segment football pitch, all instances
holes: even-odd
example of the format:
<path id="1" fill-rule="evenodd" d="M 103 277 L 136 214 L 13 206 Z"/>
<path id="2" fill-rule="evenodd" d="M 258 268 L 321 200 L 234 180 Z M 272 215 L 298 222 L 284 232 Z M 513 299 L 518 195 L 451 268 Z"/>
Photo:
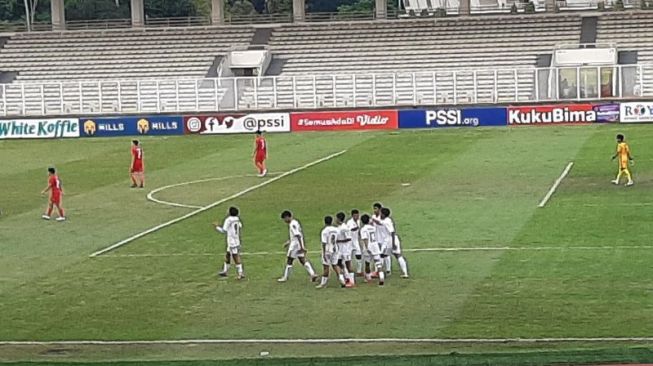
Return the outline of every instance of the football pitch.
<path id="1" fill-rule="evenodd" d="M 592 126 L 455 129 L 420 131 L 280 134 L 268 135 L 270 177 L 257 178 L 251 159 L 253 136 L 217 136 L 149 137 L 142 139 L 146 160 L 147 186 L 144 190 L 128 188 L 129 138 L 42 141 L 1 141 L 0 193 L 0 362 L 27 361 L 49 362 L 227 360 L 233 365 L 304 364 L 339 364 L 350 358 L 360 365 L 480 364 L 502 351 L 537 365 L 574 359 L 577 364 L 598 361 L 653 361 L 653 305 L 651 221 L 653 214 L 653 126 L 596 125 Z M 317 290 L 297 263 L 288 283 L 276 283 L 283 270 L 288 229 L 278 215 L 287 208 L 302 222 L 311 261 L 319 268 L 319 235 L 324 215 L 357 208 L 367 213 L 377 200 L 392 209 L 412 278 L 400 280 L 397 263 L 393 260 L 393 273 L 383 288 L 360 281 L 356 289 L 341 289 L 333 276 L 326 290 Z M 215 276 L 223 260 L 224 240 L 210 225 L 223 219 L 230 204 L 241 208 L 246 281 Z M 47 200 L 38 194 L 46 185 L 46 167 L 56 165 L 64 186 L 68 222 L 46 222 L 39 219 Z M 635 156 L 634 187 L 612 186 L 617 163 L 611 162 L 617 132 L 624 132 Z M 537 206 L 570 161 L 574 166 L 543 209 Z M 124 341 L 104 344 L 13 344 L 8 341 Z M 159 342 L 197 340 L 191 344 Z M 512 364 L 508 357 L 495 364 Z M 222 343 L 245 339 L 249 343 Z M 259 352 L 270 352 L 263 361 Z M 464 360 L 465 353 L 478 355 Z"/>

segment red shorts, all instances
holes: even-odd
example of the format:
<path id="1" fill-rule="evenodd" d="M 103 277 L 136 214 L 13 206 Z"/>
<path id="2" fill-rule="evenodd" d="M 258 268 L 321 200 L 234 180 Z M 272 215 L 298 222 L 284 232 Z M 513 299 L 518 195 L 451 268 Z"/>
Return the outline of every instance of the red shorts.
<path id="1" fill-rule="evenodd" d="M 61 194 L 59 193 L 55 193 L 53 192 L 50 197 L 50 203 L 57 205 L 59 205 L 61 202 Z"/>
<path id="2" fill-rule="evenodd" d="M 262 163 L 264 162 L 266 158 L 266 154 L 264 153 L 257 153 L 255 157 L 255 162 L 258 163 Z"/>
<path id="3" fill-rule="evenodd" d="M 143 166 L 142 162 L 138 161 L 137 161 L 132 165 L 131 172 L 134 173 L 142 173 L 143 171 Z"/>

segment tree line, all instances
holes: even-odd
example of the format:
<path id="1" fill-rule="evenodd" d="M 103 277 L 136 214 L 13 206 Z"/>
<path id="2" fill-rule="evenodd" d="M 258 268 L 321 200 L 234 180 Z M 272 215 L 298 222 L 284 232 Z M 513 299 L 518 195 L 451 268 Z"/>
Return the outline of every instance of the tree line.
<path id="1" fill-rule="evenodd" d="M 65 0 L 66 19 L 71 20 L 122 19 L 130 18 L 130 0 Z M 146 17 L 155 18 L 187 17 L 192 16 L 206 16 L 210 15 L 211 0 L 144 0 Z M 226 12 L 233 15 L 247 15 L 289 13 L 292 11 L 292 0 L 225 0 Z M 375 0 L 306 0 L 306 12 L 337 12 L 344 13 L 370 11 L 374 9 Z M 8 22 L 13 21 L 25 21 L 25 0 L 0 0 L 0 21 Z M 50 18 L 50 0 L 27 0 L 28 6 L 34 8 L 33 17 L 35 21 L 49 22 Z M 389 8 L 396 8 L 395 1 L 389 0 Z"/>

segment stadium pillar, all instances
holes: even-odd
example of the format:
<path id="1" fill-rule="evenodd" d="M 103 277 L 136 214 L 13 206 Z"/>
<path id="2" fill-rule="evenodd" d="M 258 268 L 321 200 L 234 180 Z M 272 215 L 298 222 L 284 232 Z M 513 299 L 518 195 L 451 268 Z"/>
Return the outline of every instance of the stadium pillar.
<path id="1" fill-rule="evenodd" d="M 293 21 L 296 22 L 301 22 L 305 21 L 305 0 L 293 0 Z"/>
<path id="2" fill-rule="evenodd" d="M 377 19 L 386 19 L 387 17 L 387 9 L 388 5 L 387 0 L 375 0 L 375 14 Z"/>
<path id="3" fill-rule="evenodd" d="M 467 16 L 471 15 L 471 7 L 470 0 L 460 0 L 460 6 L 459 11 L 460 15 Z"/>
<path id="4" fill-rule="evenodd" d="M 212 24 L 216 25 L 220 25 L 224 24 L 224 0 L 212 0 L 212 7 L 211 18 Z"/>
<path id="5" fill-rule="evenodd" d="M 139 28 L 144 27 L 145 23 L 144 18 L 144 0 L 131 0 L 131 13 L 132 27 Z"/>
<path id="6" fill-rule="evenodd" d="M 545 3 L 546 11 L 549 12 L 555 12 L 556 5 L 556 1 L 554 0 L 546 0 Z"/>
<path id="7" fill-rule="evenodd" d="M 58 31 L 65 30 L 66 26 L 65 21 L 65 11 L 64 0 L 51 0 L 51 13 L 52 31 Z"/>

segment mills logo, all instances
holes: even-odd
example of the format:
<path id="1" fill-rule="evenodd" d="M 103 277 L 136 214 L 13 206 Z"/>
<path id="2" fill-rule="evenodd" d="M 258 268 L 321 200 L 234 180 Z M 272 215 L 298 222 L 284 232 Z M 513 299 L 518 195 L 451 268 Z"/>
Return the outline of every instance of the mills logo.
<path id="1" fill-rule="evenodd" d="M 511 125 L 550 124 L 580 124 L 596 122 L 597 118 L 597 113 L 593 109 L 591 105 L 579 104 L 580 105 L 558 106 L 513 107 L 509 108 L 508 113 L 508 123 Z"/>
<path id="2" fill-rule="evenodd" d="M 139 119 L 137 123 L 137 129 L 139 133 L 139 134 L 143 135 L 148 133 L 150 129 L 150 124 L 148 120 L 146 119 Z"/>
<path id="3" fill-rule="evenodd" d="M 83 127 L 84 133 L 88 136 L 94 136 L 97 130 L 97 125 L 94 121 L 90 120 L 86 120 L 88 121 L 84 122 Z"/>

